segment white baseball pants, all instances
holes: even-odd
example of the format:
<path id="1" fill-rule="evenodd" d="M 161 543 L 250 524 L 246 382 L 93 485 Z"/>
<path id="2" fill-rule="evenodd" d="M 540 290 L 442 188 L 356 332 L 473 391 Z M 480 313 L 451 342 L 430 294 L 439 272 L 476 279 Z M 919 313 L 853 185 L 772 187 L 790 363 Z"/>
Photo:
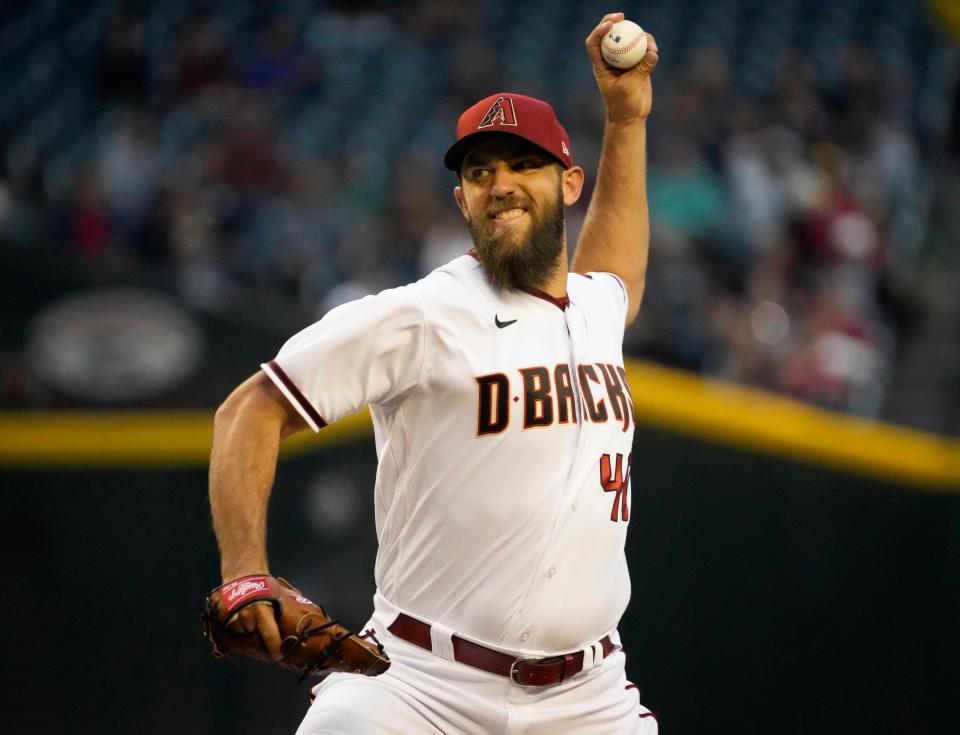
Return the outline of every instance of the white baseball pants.
<path id="1" fill-rule="evenodd" d="M 639 703 L 639 691 L 626 680 L 623 651 L 614 651 L 600 665 L 553 686 L 524 688 L 507 678 L 444 659 L 403 640 L 376 626 L 377 637 L 384 645 L 392 663 L 387 672 L 374 678 L 353 674 L 334 674 L 312 689 L 315 697 L 296 735 L 593 735 L 656 735 L 658 728 L 653 714 Z"/>

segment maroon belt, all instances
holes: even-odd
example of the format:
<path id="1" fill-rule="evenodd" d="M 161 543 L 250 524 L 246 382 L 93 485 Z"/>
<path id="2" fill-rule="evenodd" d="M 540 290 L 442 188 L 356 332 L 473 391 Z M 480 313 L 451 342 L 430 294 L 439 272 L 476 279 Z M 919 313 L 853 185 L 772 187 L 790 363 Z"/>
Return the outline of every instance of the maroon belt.
<path id="1" fill-rule="evenodd" d="M 490 649 L 452 634 L 452 642 L 455 661 L 495 674 L 510 678 L 521 686 L 544 686 L 560 683 L 583 670 L 584 651 L 545 658 L 516 658 L 510 655 Z M 408 642 L 432 652 L 430 625 L 400 612 L 397 618 L 388 628 L 390 632 Z M 604 658 L 618 648 L 607 635 L 599 641 Z"/>

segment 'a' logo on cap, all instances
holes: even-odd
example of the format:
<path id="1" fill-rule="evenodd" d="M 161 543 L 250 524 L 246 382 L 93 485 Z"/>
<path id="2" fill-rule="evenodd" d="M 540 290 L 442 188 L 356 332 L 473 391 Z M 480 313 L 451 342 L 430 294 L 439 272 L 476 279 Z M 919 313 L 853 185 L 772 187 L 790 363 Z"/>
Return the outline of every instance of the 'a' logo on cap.
<path id="1" fill-rule="evenodd" d="M 508 126 L 517 126 L 517 122 L 512 99 L 508 97 L 499 97 L 488 110 L 478 126 L 478 130 L 495 125 Z"/>

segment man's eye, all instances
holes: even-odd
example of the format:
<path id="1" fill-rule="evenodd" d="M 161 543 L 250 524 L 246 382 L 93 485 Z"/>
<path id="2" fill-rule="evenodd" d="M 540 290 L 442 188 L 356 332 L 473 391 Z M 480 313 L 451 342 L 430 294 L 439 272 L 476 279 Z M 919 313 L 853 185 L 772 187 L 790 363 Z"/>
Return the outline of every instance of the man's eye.
<path id="1" fill-rule="evenodd" d="M 475 168 L 470 171 L 470 177 L 475 180 L 480 178 L 484 175 L 489 172 L 489 169 L 483 168 Z"/>
<path id="2" fill-rule="evenodd" d="M 513 168 L 516 171 L 531 171 L 542 168 L 547 165 L 546 162 L 539 158 L 526 158 L 521 161 L 517 161 Z"/>

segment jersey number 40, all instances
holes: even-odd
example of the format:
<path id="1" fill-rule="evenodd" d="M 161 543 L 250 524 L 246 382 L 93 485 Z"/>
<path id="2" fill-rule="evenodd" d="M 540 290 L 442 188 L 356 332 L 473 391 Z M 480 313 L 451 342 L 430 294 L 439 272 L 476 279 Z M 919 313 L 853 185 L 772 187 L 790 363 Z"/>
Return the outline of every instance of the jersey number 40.
<path id="1" fill-rule="evenodd" d="M 622 454 L 618 453 L 615 456 L 615 466 L 610 454 L 603 454 L 600 459 L 600 482 L 604 492 L 615 492 L 610 520 L 614 522 L 629 520 L 628 497 L 628 490 L 630 479 L 630 469 L 632 454 L 627 457 L 626 467 L 624 471 Z"/>

